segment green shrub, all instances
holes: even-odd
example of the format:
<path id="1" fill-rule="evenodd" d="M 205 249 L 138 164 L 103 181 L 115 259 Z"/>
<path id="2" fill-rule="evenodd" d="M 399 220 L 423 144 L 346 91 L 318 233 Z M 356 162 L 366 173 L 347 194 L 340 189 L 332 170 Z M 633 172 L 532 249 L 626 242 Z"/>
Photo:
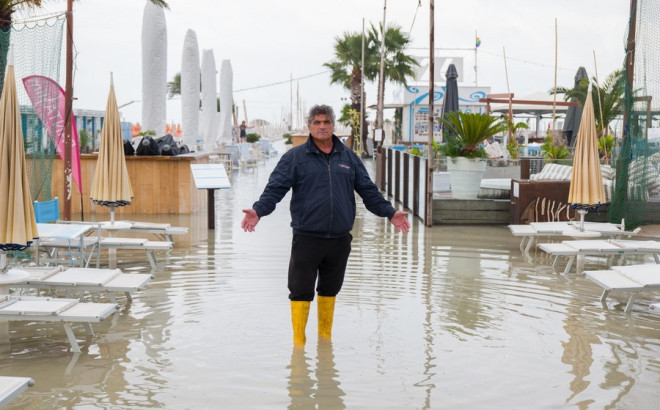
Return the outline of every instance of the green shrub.
<path id="1" fill-rule="evenodd" d="M 259 141 L 259 140 L 261 137 L 259 134 L 255 133 L 251 133 L 246 135 L 246 139 L 248 143 L 253 143 Z"/>
<path id="2" fill-rule="evenodd" d="M 283 136 L 283 137 L 285 140 L 285 144 L 292 144 L 292 134 L 288 133 L 284 133 Z"/>
<path id="3" fill-rule="evenodd" d="M 137 136 L 155 136 L 156 134 L 156 132 L 152 130 L 147 130 L 140 132 L 135 135 Z"/>
<path id="4" fill-rule="evenodd" d="M 570 152 L 567 146 L 563 145 L 555 145 L 551 136 L 545 138 L 544 143 L 541 148 L 545 159 L 566 159 L 570 157 Z"/>

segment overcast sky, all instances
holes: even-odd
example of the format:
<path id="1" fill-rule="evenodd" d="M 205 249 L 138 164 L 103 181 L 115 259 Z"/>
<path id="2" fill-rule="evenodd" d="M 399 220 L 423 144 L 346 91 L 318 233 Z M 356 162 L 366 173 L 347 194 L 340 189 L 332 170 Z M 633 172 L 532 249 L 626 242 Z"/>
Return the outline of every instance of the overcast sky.
<path id="1" fill-rule="evenodd" d="M 168 0 L 171 8 L 165 12 L 168 31 L 168 59 L 167 76 L 170 80 L 181 68 L 181 52 L 185 33 L 190 28 L 196 32 L 200 50 L 213 48 L 218 69 L 223 59 L 231 59 L 234 77 L 234 100 L 239 106 L 242 120 L 244 100 L 249 120 L 260 118 L 277 123 L 288 115 L 290 103 L 290 78 L 304 78 L 294 83 L 294 97 L 298 83 L 301 103 L 307 108 L 316 103 L 327 103 L 339 110 L 350 93 L 339 86 L 329 84 L 329 74 L 322 64 L 332 59 L 335 38 L 345 32 L 362 32 L 362 21 L 378 23 L 383 17 L 383 0 Z M 435 0 L 435 48 L 470 50 L 442 50 L 435 54 L 464 58 L 464 72 L 459 82 L 474 86 L 474 44 L 476 31 L 482 42 L 477 54 L 478 85 L 491 87 L 493 93 L 508 92 L 503 54 L 505 49 L 510 90 L 518 97 L 552 88 L 554 81 L 555 41 L 555 18 L 558 30 L 558 86 L 572 86 L 577 67 L 584 66 L 590 76 L 594 75 L 594 50 L 601 79 L 622 66 L 630 2 L 622 0 Z M 109 84 L 109 73 L 113 71 L 118 104 L 138 101 L 121 109 L 124 120 L 135 122 L 141 120 L 141 29 L 145 0 L 80 0 L 74 2 L 74 39 L 76 47 L 75 108 L 104 110 Z M 402 0 L 387 0 L 386 21 L 411 32 L 413 55 L 428 56 L 430 14 L 427 0 Z M 179 99 L 168 102 L 167 121 L 181 122 Z M 386 103 L 403 101 L 400 88 L 388 83 L 385 96 Z M 376 104 L 375 86 L 367 85 L 367 104 Z M 65 9 L 65 0 L 48 3 L 48 10 Z M 249 91 L 238 90 L 262 87 Z"/>

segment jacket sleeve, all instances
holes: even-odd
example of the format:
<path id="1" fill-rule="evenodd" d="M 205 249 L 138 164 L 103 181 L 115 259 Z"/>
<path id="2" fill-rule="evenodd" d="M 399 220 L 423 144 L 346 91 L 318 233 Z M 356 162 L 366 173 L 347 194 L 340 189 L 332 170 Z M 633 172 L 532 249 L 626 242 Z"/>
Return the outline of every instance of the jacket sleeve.
<path id="1" fill-rule="evenodd" d="M 356 175 L 355 184 L 355 191 L 359 194 L 368 210 L 377 216 L 384 217 L 391 219 L 396 211 L 389 201 L 386 200 L 380 192 L 375 184 L 371 179 L 364 165 L 357 155 L 353 154 L 355 157 Z"/>
<path id="2" fill-rule="evenodd" d="M 268 215 L 272 213 L 277 205 L 287 193 L 292 186 L 292 156 L 288 153 L 282 156 L 282 157 L 273 171 L 265 188 L 258 201 L 254 203 L 252 207 L 260 218 Z"/>

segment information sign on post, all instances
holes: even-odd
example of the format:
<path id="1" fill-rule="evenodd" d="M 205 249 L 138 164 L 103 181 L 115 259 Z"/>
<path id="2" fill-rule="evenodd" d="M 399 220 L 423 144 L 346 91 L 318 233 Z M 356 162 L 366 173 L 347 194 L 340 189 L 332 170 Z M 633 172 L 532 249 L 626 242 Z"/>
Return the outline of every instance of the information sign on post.
<path id="1" fill-rule="evenodd" d="M 208 229 L 214 229 L 215 225 L 215 219 L 214 204 L 215 206 L 214 193 L 215 189 L 220 189 L 231 188 L 231 184 L 228 177 L 225 169 L 222 164 L 191 164 L 191 170 L 195 184 L 198 189 L 206 189 L 208 194 Z"/>

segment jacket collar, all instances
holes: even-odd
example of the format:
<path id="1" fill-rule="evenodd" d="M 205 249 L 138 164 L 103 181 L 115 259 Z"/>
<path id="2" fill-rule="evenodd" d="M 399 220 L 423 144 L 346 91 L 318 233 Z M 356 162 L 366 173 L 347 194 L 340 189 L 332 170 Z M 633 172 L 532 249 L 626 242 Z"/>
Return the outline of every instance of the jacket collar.
<path id="1" fill-rule="evenodd" d="M 340 152 L 348 148 L 339 140 L 340 139 L 333 134 L 332 136 L 333 144 L 333 150 L 330 152 Z M 314 143 L 311 134 L 309 134 L 306 151 L 308 152 L 321 153 L 321 152 L 318 148 Z"/>

